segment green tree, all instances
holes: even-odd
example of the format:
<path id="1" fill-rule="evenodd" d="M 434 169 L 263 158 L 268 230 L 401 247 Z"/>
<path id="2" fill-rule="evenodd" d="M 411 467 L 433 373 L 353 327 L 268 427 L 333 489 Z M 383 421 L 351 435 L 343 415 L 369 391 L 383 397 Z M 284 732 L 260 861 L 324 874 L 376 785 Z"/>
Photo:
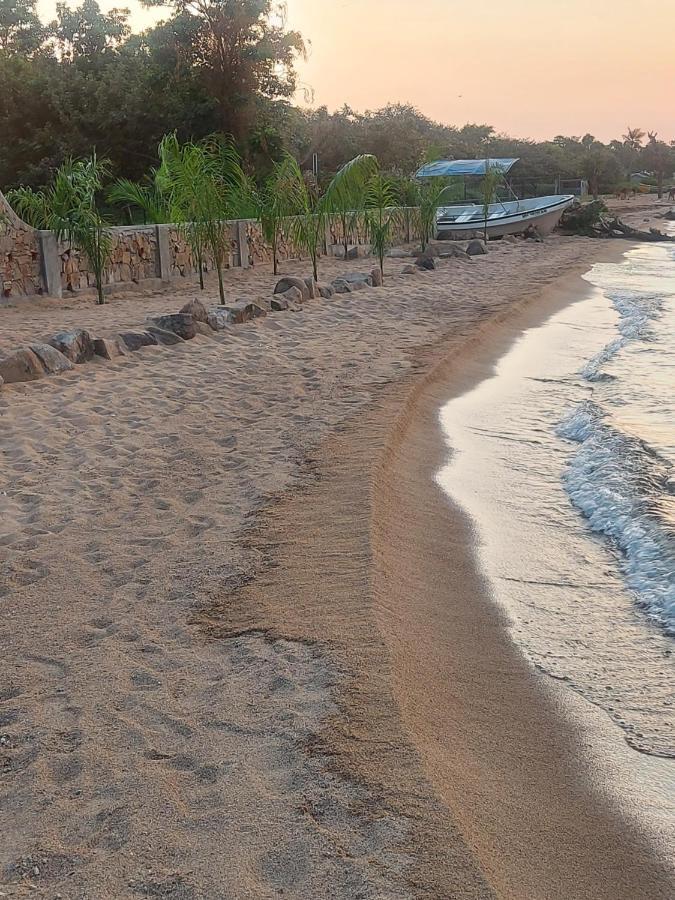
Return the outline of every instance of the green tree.
<path id="1" fill-rule="evenodd" d="M 14 55 L 29 56 L 37 51 L 42 45 L 46 37 L 45 30 L 36 11 L 36 0 L 0 0 L 0 55 Z"/>
<path id="2" fill-rule="evenodd" d="M 384 278 L 384 257 L 393 240 L 393 231 L 400 217 L 400 210 L 396 205 L 396 193 L 394 184 L 389 177 L 378 171 L 372 175 L 368 183 L 365 200 L 365 210 L 367 226 L 372 248 L 377 256 L 381 274 Z"/>
<path id="3" fill-rule="evenodd" d="M 653 133 L 643 150 L 641 156 L 644 167 L 649 171 L 653 173 L 657 181 L 657 190 L 659 199 L 663 197 L 664 182 L 666 178 L 672 175 L 675 170 L 675 149 L 663 141 L 657 140 L 657 134 Z"/>

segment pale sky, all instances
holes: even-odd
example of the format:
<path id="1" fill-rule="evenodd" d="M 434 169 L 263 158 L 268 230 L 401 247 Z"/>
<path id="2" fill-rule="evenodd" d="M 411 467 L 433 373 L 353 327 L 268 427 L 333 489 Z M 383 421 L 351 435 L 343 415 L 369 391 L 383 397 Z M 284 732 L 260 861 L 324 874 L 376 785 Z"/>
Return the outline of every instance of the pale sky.
<path id="1" fill-rule="evenodd" d="M 658 132 L 660 139 L 675 139 L 675 0 L 415 0 L 288 0 L 288 26 L 298 29 L 311 44 L 308 62 L 298 64 L 300 80 L 314 91 L 314 104 L 336 109 L 346 103 L 358 110 L 375 109 L 389 102 L 409 102 L 428 115 L 447 124 L 487 123 L 514 136 L 544 139 L 560 134 L 583 134 L 589 131 L 605 141 L 623 134 L 628 125 Z M 144 27 L 159 15 L 141 9 L 137 2 L 100 0 L 102 8 L 130 5 L 136 28 Z M 45 16 L 55 5 L 47 0 L 40 3 Z M 296 101 L 305 103 L 301 92 Z"/>

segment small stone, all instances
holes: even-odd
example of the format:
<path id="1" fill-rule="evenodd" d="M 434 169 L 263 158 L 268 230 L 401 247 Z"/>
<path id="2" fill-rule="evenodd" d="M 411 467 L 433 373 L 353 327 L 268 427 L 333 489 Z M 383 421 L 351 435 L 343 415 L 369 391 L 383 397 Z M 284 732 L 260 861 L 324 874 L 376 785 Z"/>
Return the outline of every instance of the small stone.
<path id="1" fill-rule="evenodd" d="M 280 296 L 288 301 L 289 305 L 293 305 L 301 303 L 304 299 L 302 293 L 299 288 L 295 287 L 290 287 L 282 294 L 274 296 Z"/>
<path id="2" fill-rule="evenodd" d="M 425 254 L 417 257 L 415 264 L 419 270 L 436 270 L 436 265 L 435 260 L 431 254 Z"/>
<path id="3" fill-rule="evenodd" d="M 155 325 L 148 325 L 148 332 L 156 339 L 156 343 L 163 346 L 173 346 L 184 342 L 184 338 L 174 332 Z"/>
<path id="4" fill-rule="evenodd" d="M 413 275 L 417 274 L 417 270 L 415 266 L 411 265 L 405 265 L 401 271 L 401 275 Z"/>
<path id="5" fill-rule="evenodd" d="M 272 311 L 283 311 L 288 310 L 290 305 L 288 300 L 283 296 L 275 296 L 272 298 L 271 305 Z"/>
<path id="6" fill-rule="evenodd" d="M 382 273 L 379 267 L 376 267 L 371 270 L 372 283 L 374 287 L 382 286 L 383 282 L 383 278 Z"/>
<path id="7" fill-rule="evenodd" d="M 120 337 L 116 338 L 94 338 L 94 350 L 96 355 L 108 360 L 114 359 L 120 356 L 127 355 L 128 351 L 122 339 Z"/>
<path id="8" fill-rule="evenodd" d="M 326 299 L 331 299 L 334 295 L 334 290 L 332 285 L 321 284 L 316 287 L 321 298 Z"/>

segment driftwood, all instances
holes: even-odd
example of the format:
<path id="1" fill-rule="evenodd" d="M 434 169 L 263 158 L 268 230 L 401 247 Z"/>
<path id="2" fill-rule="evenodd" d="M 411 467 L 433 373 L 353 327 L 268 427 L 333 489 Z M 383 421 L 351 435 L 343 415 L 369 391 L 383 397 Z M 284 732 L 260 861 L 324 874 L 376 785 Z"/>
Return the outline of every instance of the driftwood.
<path id="1" fill-rule="evenodd" d="M 622 238 L 636 241 L 655 242 L 675 242 L 675 236 L 668 235 L 655 228 L 651 228 L 647 231 L 636 229 L 628 225 L 615 216 L 611 217 L 607 208 L 602 201 L 593 201 L 587 204 L 576 203 L 567 209 L 563 215 L 559 227 L 563 232 L 601 238 Z"/>

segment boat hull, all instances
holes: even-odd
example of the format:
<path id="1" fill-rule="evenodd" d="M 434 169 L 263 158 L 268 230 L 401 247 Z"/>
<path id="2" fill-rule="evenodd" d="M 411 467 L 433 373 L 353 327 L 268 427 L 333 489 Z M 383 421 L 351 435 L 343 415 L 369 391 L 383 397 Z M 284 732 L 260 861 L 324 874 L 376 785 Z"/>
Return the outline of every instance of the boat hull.
<path id="1" fill-rule="evenodd" d="M 541 208 L 525 209 L 518 209 L 516 203 L 508 205 L 514 208 L 509 214 L 492 219 L 489 212 L 487 223 L 488 238 L 497 238 L 505 235 L 522 233 L 529 225 L 535 226 L 541 235 L 550 234 L 558 224 L 563 213 L 576 199 L 572 196 L 565 196 Z M 485 219 L 481 217 L 472 219 L 470 223 L 445 221 L 440 215 L 437 224 L 437 238 L 463 240 L 483 235 L 485 230 Z M 489 208 L 494 209 L 496 204 Z"/>

